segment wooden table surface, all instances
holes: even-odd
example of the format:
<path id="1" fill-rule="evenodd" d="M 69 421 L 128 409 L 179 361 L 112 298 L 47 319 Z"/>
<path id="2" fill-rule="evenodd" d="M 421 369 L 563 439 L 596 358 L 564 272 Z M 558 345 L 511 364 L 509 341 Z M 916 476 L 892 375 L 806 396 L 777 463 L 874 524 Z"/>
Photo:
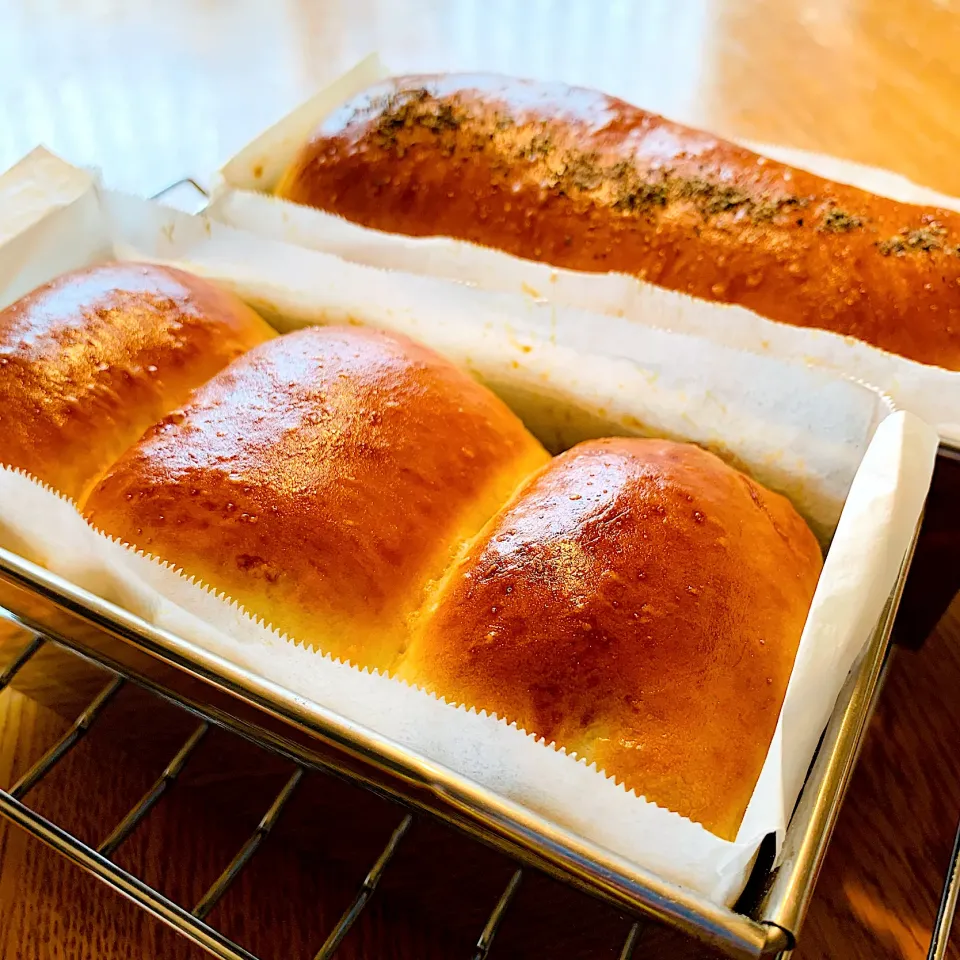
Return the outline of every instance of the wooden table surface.
<path id="1" fill-rule="evenodd" d="M 73 162 L 98 166 L 111 186 L 149 194 L 182 175 L 206 176 L 239 146 L 332 74 L 377 49 L 393 70 L 488 69 L 592 85 L 669 115 L 727 134 L 814 149 L 893 169 L 943 191 L 960 193 L 960 4 L 949 0 L 674 0 L 579 2 L 488 0 L 326 0 L 259 3 L 254 0 L 0 0 L 0 170 L 41 141 Z M 923 958 L 960 805 L 960 708 L 960 607 L 953 608 L 922 651 L 897 657 L 820 880 L 798 958 Z M 0 957 L 11 958 L 201 957 L 201 953 L 15 829 L 0 826 Z M 352 799 L 323 817 L 310 805 L 304 819 L 327 830 L 308 856 L 278 837 L 212 919 L 264 956 L 306 956 L 348 900 L 375 841 L 335 820 L 363 807 Z M 275 787 L 269 773 L 223 795 L 209 776 L 166 799 L 123 855 L 170 894 L 187 902 L 213 878 L 251 825 L 244 820 Z M 342 956 L 366 959 L 464 956 L 509 866 L 492 860 L 487 873 L 470 868 L 470 895 L 439 918 L 426 888 L 388 890 L 345 945 Z M 91 840 L 102 836 L 158 773 L 151 751 L 131 751 L 108 729 L 78 751 L 30 801 Z M 626 928 L 616 916 L 573 904 L 565 890 L 544 882 L 527 905 L 532 929 L 509 917 L 493 957 L 614 957 Z M 0 783 L 7 784 L 66 727 L 62 716 L 13 690 L 0 697 Z M 148 713 L 143 720 L 154 741 L 173 736 L 178 720 Z M 421 841 L 448 865 L 459 861 L 438 839 Z M 221 758 L 215 742 L 196 762 L 213 770 Z M 695 955 L 667 947 L 663 955 Z"/>

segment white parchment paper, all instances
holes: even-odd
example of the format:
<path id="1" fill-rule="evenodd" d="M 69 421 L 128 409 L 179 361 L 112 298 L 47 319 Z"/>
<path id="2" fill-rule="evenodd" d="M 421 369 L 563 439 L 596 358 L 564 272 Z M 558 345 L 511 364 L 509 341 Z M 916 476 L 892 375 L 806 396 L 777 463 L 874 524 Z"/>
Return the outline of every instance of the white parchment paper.
<path id="1" fill-rule="evenodd" d="M 552 819 L 582 837 L 726 905 L 742 888 L 759 844 L 766 833 L 782 834 L 819 737 L 846 675 L 875 625 L 916 527 L 932 471 L 937 435 L 916 417 L 892 411 L 884 396 L 860 384 L 799 364 L 710 345 L 694 337 L 624 323 L 620 344 L 586 312 L 432 278 L 390 273 L 240 232 L 225 225 L 92 187 L 69 206 L 54 206 L 22 233 L 0 245 L 0 304 L 24 291 L 23 264 L 31 286 L 82 263 L 123 256 L 177 263 L 235 288 L 285 328 L 305 323 L 349 320 L 407 332 L 462 363 L 504 396 L 554 448 L 607 432 L 661 433 L 705 443 L 789 493 L 830 548 L 770 752 L 736 843 L 721 841 L 694 823 L 636 797 L 585 764 L 492 717 L 449 704 L 388 678 L 333 661 L 274 633 L 233 605 L 168 567 L 93 532 L 68 502 L 14 471 L 0 469 L 0 546 L 24 552 L 53 571 L 197 645 L 283 686 L 293 698 L 317 703 Z"/>
<path id="2" fill-rule="evenodd" d="M 453 279 L 489 289 L 521 293 L 529 297 L 621 317 L 644 325 L 697 334 L 714 342 L 786 358 L 801 357 L 883 388 L 901 407 L 912 411 L 936 427 L 944 439 L 960 444 L 960 374 L 907 360 L 839 334 L 790 326 L 768 320 L 742 307 L 712 304 L 620 274 L 593 274 L 550 267 L 461 241 L 444 238 L 409 238 L 360 227 L 341 218 L 266 196 L 321 120 L 358 91 L 389 74 L 377 57 L 371 56 L 274 125 L 231 159 L 215 177 L 214 195 L 206 212 L 218 220 L 278 239 L 334 254 L 364 264 Z M 809 152 L 747 142 L 748 147 L 792 165 L 905 202 L 939 206 L 960 211 L 960 200 L 914 184 L 891 172 Z"/>
<path id="3" fill-rule="evenodd" d="M 69 205 L 89 189 L 95 179 L 92 173 L 65 163 L 39 146 L 19 162 L 0 175 L 0 194 L 9 199 L 0 224 L 0 243 L 20 234 L 55 209 Z"/>

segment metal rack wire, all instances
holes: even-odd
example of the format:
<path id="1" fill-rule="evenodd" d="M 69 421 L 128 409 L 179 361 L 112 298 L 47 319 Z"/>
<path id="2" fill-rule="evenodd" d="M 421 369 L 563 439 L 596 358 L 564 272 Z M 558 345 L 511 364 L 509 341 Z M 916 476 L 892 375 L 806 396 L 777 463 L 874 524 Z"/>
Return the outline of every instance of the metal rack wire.
<path id="1" fill-rule="evenodd" d="M 52 644 L 109 672 L 110 678 L 68 729 L 9 789 L 0 789 L 0 814 L 131 900 L 213 956 L 226 960 L 258 960 L 254 955 L 207 923 L 206 919 L 276 825 L 304 776 L 316 774 L 331 775 L 331 771 L 299 746 L 214 708 L 180 696 L 106 657 L 76 645 L 65 638 L 35 634 L 27 645 L 0 674 L 0 692 L 9 685 L 17 674 L 45 645 Z M 245 843 L 191 910 L 173 902 L 110 859 L 170 788 L 210 729 L 217 727 L 293 764 L 294 769 Z M 85 736 L 112 698 L 129 682 L 196 718 L 197 723 L 157 779 L 96 848 L 87 845 L 28 806 L 23 799 Z M 353 899 L 314 956 L 314 960 L 330 960 L 374 896 L 379 883 L 418 815 L 391 799 L 398 812 L 399 822 L 362 882 Z M 476 941 L 471 960 L 485 960 L 493 956 L 496 934 L 521 884 L 525 868 L 517 867 L 492 909 Z M 630 929 L 620 953 L 620 960 L 634 958 L 646 925 L 637 920 Z M 2 616 L 19 624 L 17 617 L 1 609 Z"/>
<path id="2" fill-rule="evenodd" d="M 940 902 L 928 953 L 928 960 L 942 960 L 946 955 L 960 892 L 960 824 L 958 826 L 952 853 L 945 879 Z"/>

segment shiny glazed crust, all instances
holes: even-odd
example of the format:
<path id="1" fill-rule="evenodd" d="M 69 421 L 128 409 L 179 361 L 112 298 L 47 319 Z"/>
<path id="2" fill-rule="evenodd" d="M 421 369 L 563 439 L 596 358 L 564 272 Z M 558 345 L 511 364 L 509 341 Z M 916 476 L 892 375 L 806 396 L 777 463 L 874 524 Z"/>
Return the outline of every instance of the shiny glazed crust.
<path id="1" fill-rule="evenodd" d="M 0 464 L 20 468 L 74 499 L 81 499 L 88 487 L 151 425 L 186 400 L 190 392 L 242 353 L 275 335 L 265 322 L 239 299 L 201 279 L 173 269 L 130 263 L 111 263 L 63 275 L 0 312 Z"/>
<path id="2" fill-rule="evenodd" d="M 734 839 L 771 741 L 822 562 L 812 533 L 787 500 L 768 491 L 698 447 L 657 440 L 615 439 L 583 443 L 552 461 L 485 528 L 436 593 L 400 669 L 401 676 L 453 701 L 488 710 L 580 755 L 648 799 L 699 822 L 722 838 Z"/>
<path id="3" fill-rule="evenodd" d="M 369 227 L 409 235 L 447 235 L 574 270 L 624 272 L 701 298 L 743 305 L 776 321 L 842 333 L 917 361 L 960 371 L 960 214 L 941 209 L 907 205 L 817 177 L 591 90 L 484 75 L 402 76 L 360 94 L 330 118 L 304 148 L 276 190 L 281 197 L 329 211 Z"/>
<path id="4" fill-rule="evenodd" d="M 516 418 L 492 393 L 431 351 L 402 337 L 354 327 L 311 328 L 278 338 L 246 354 L 196 392 L 189 404 L 156 426 L 118 462 L 88 498 L 87 513 L 92 523 L 222 591 L 279 629 L 324 651 L 367 667 L 388 667 L 404 647 L 408 619 L 420 606 L 426 586 L 446 569 L 464 541 L 474 536 L 524 478 L 550 458 Z"/>

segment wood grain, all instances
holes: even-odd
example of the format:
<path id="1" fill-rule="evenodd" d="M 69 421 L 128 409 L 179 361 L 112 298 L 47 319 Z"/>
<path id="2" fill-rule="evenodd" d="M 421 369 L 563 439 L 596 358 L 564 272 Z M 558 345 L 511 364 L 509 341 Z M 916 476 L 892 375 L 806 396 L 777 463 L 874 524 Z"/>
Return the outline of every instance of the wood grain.
<path id="1" fill-rule="evenodd" d="M 728 134 L 819 150 L 896 170 L 931 186 L 960 195 L 960 5 L 954 0 L 696 0 L 623 3 L 408 0 L 292 0 L 284 5 L 184 0 L 0 0 L 0 168 L 43 141 L 72 161 L 100 166 L 109 184 L 146 194 L 183 175 L 205 176 L 239 146 L 331 75 L 376 48 L 395 71 L 481 68 L 595 86 L 657 111 Z M 955 606 L 922 651 L 898 655 L 867 740 L 796 956 L 803 959 L 923 958 L 960 805 L 960 759 L 955 748 L 960 717 L 960 606 Z M 298 793 L 288 817 L 211 918 L 214 923 L 265 957 L 308 956 L 322 941 L 396 821 L 397 811 L 350 789 L 311 783 Z M 0 824 L 0 955 L 4 958 L 200 958 L 201 952 L 14 828 Z M 503 858 L 439 827 L 411 833 L 376 900 L 337 956 L 370 960 L 469 957 L 480 928 L 512 868 Z M 183 779 L 117 856 L 188 907 L 217 874 L 266 808 L 285 771 L 267 765 L 239 789 L 214 775 L 228 750 L 212 736 L 187 768 Z M 187 731 L 176 716 L 123 694 L 83 745 L 30 798 L 31 804 L 91 841 L 99 840 L 151 782 Z M 615 958 L 629 925 L 616 913 L 543 878 L 529 877 L 507 915 L 492 958 Z M 0 783 L 9 784 L 65 727 L 65 719 L 13 690 L 0 696 Z M 705 958 L 706 951 L 651 928 L 637 956 Z M 45 697 L 61 678 L 52 660 L 31 681 L 35 694 Z M 101 678 L 70 676 L 85 691 Z"/>

